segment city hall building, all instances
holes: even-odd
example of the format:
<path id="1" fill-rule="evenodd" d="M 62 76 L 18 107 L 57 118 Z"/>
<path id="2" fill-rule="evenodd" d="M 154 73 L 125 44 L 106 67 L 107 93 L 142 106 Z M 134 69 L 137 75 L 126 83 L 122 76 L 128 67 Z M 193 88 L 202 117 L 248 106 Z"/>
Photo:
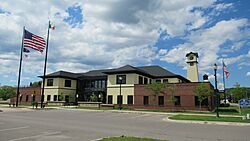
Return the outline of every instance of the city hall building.
<path id="1" fill-rule="evenodd" d="M 199 109 L 199 103 L 196 96 L 194 94 L 193 89 L 200 84 L 198 74 L 198 54 L 190 52 L 186 55 L 187 61 L 187 78 L 169 71 L 159 66 L 148 66 L 136 67 L 128 65 L 113 69 L 94 70 L 84 73 L 75 73 L 63 71 L 54 72 L 45 76 L 44 102 L 57 101 L 63 101 L 67 102 L 80 101 L 93 101 L 93 96 L 97 97 L 98 100 L 106 104 L 112 104 L 118 106 L 121 102 L 122 106 L 135 108 L 158 109 L 192 110 L 196 110 Z M 174 86 L 175 90 L 174 98 L 176 99 L 175 102 L 170 102 L 171 92 L 165 87 L 159 95 L 155 95 L 152 90 L 148 89 L 147 85 L 153 83 L 165 83 Z M 202 102 L 202 110 L 213 110 L 214 107 L 213 96 L 212 96 Z M 213 89 L 211 83 L 206 80 L 206 83 L 209 88 Z"/>

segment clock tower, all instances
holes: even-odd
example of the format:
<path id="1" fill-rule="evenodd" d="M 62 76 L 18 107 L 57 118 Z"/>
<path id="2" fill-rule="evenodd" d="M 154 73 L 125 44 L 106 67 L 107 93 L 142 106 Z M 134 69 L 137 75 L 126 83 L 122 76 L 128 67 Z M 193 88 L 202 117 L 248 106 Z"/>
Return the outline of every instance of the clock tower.
<path id="1" fill-rule="evenodd" d="M 195 53 L 191 52 L 187 54 L 186 53 L 187 63 L 187 79 L 191 81 L 192 82 L 199 82 L 198 66 L 198 53 Z"/>

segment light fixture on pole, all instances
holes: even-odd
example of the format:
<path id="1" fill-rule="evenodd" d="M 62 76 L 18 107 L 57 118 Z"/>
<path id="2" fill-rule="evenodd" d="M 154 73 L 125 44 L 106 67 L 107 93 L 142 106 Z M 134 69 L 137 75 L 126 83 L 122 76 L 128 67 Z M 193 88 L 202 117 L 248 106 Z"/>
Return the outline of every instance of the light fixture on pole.
<path id="1" fill-rule="evenodd" d="M 78 105 L 78 99 L 79 95 L 77 93 L 76 95 L 76 105 Z"/>
<path id="2" fill-rule="evenodd" d="M 120 95 L 118 100 L 119 102 L 119 109 L 121 110 L 122 109 L 121 104 L 122 106 L 122 100 L 121 91 L 122 77 L 120 75 L 119 79 L 120 87 Z"/>
<path id="3" fill-rule="evenodd" d="M 216 114 L 218 118 L 219 116 L 219 112 L 218 108 L 219 104 L 219 98 L 217 86 L 217 71 L 218 67 L 216 63 L 214 65 L 214 69 L 215 83 L 215 88 L 216 102 Z"/>

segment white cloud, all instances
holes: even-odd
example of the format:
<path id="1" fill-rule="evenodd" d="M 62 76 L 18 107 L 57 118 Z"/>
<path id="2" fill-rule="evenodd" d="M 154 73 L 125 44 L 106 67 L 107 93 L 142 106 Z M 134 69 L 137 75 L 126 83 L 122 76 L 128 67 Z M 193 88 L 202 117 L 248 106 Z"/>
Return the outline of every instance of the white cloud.
<path id="1" fill-rule="evenodd" d="M 248 22 L 247 19 L 230 19 L 232 20 L 225 21 L 221 21 L 217 23 L 213 26 L 207 29 L 198 31 L 197 32 L 193 32 L 187 37 L 188 41 L 185 43 L 178 45 L 164 54 L 166 55 L 162 55 L 161 60 L 168 62 L 175 63 L 177 63 L 182 66 L 186 66 L 185 61 L 185 57 L 186 53 L 191 52 L 198 52 L 200 57 L 199 60 L 199 69 L 202 73 L 204 71 L 211 70 L 212 65 L 217 62 L 219 56 L 218 54 L 220 50 L 220 46 L 224 43 L 229 40 L 235 42 L 239 41 L 240 39 L 245 38 L 245 35 L 241 32 L 240 28 L 246 26 Z M 229 58 L 230 63 L 233 63 L 240 60 L 244 56 L 238 56 L 238 57 L 230 59 Z M 163 52 L 165 51 L 160 51 Z"/>
<path id="2" fill-rule="evenodd" d="M 248 72 L 247 71 L 246 76 L 250 76 L 250 72 Z"/>
<path id="3" fill-rule="evenodd" d="M 51 31 L 48 64 L 48 72 L 60 69 L 75 71 L 84 71 L 95 68 L 100 68 L 115 67 L 127 64 L 149 64 L 159 56 L 156 54 L 157 48 L 154 46 L 160 35 L 159 30 L 166 31 L 169 37 L 182 36 L 186 31 L 199 28 L 206 23 L 207 19 L 200 10 L 191 11 L 194 7 L 207 8 L 213 4 L 214 0 L 174 1 L 167 1 L 163 0 L 153 1 L 148 0 L 142 1 L 133 0 L 123 1 L 76 1 L 37 1 L 38 2 L 19 0 L 21 1 L 9 1 L 0 2 L 0 8 L 11 13 L 1 13 L 0 32 L 1 46 L 0 50 L 4 55 L 15 56 L 6 60 L 1 59 L 1 67 L 0 74 L 11 73 L 16 72 L 19 63 L 18 59 L 23 25 L 29 30 L 36 34 L 46 37 L 46 31 L 48 16 L 56 26 L 56 31 Z M 24 61 L 24 73 L 29 73 L 39 75 L 42 73 L 43 63 L 43 56 L 32 52 L 26 64 Z M 65 11 L 74 4 L 81 7 L 84 21 L 83 26 L 78 26 L 74 29 L 63 20 L 70 15 Z M 11 54 L 6 53 L 5 51 L 11 52 Z"/>

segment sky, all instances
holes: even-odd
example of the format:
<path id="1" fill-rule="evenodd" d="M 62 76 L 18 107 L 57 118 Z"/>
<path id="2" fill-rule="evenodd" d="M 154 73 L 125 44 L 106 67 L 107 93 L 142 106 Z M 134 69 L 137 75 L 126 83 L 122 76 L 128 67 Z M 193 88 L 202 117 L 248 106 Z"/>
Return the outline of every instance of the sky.
<path id="1" fill-rule="evenodd" d="M 42 0 L 0 0 L 0 85 L 5 85 L 16 86 L 17 84 L 23 25 L 29 31 L 35 34 L 46 38 L 47 34 L 47 29 L 49 20 L 56 26 L 56 30 L 51 30 L 50 33 L 47 74 L 61 70 L 73 72 L 84 72 L 95 69 L 117 68 L 127 64 L 135 66 L 141 66 L 158 65 L 172 72 L 186 77 L 186 54 L 190 52 L 195 52 L 199 53 L 198 64 L 199 76 L 201 81 L 204 74 L 208 74 L 210 82 L 214 85 L 214 72 L 213 67 L 214 63 L 218 64 L 218 84 L 219 88 L 223 88 L 222 77 L 222 61 L 223 59 L 230 73 L 229 77 L 226 81 L 226 87 L 233 87 L 237 83 L 245 87 L 250 87 L 250 0 L 104 0 Z M 41 53 L 30 49 L 28 56 L 23 58 L 21 81 L 22 86 L 27 85 L 31 82 L 42 80 L 36 76 L 42 76 L 43 74 L 45 52 Z"/>

